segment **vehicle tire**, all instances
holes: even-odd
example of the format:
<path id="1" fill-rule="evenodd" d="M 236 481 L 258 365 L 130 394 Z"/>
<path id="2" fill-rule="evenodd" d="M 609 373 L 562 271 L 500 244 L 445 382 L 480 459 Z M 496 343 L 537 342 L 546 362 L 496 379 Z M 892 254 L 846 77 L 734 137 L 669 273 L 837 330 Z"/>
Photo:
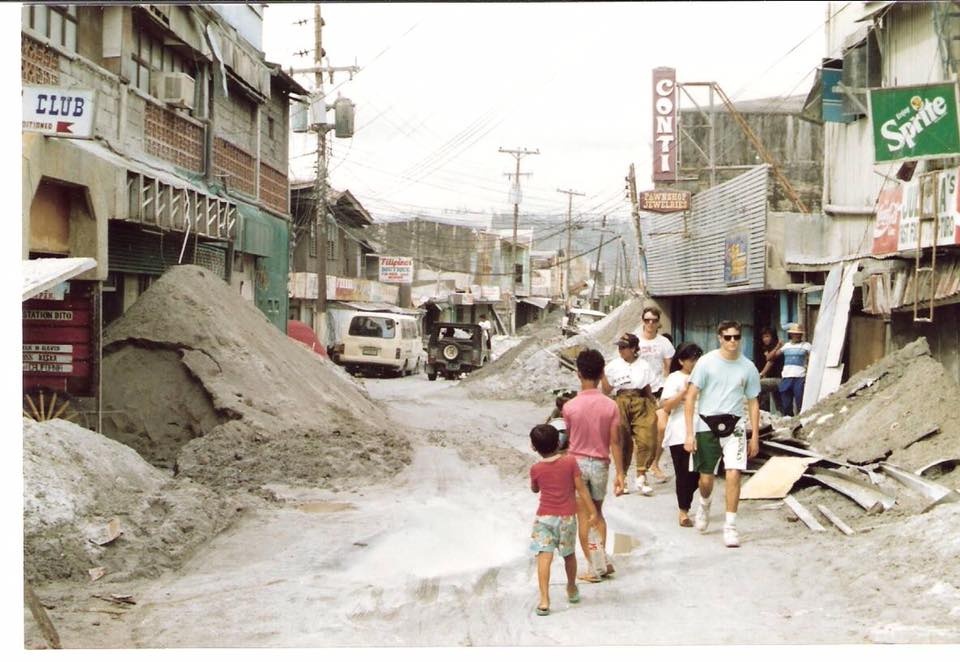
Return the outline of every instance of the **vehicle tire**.
<path id="1" fill-rule="evenodd" d="M 432 371 L 428 370 L 426 372 L 428 380 L 430 381 L 434 381 L 437 379 L 437 375 L 436 371 Z"/>
<path id="2" fill-rule="evenodd" d="M 403 364 L 401 368 L 400 368 L 398 372 L 398 376 L 402 377 L 407 375 L 412 374 L 412 370 L 408 369 L 408 360 L 405 359 Z"/>

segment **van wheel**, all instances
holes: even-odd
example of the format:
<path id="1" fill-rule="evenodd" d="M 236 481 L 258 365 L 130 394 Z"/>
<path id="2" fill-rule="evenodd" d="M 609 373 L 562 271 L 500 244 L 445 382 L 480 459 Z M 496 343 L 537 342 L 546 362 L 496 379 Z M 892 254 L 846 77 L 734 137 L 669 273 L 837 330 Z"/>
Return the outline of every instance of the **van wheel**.
<path id="1" fill-rule="evenodd" d="M 399 371 L 399 376 L 402 377 L 408 375 L 412 373 L 412 371 L 408 369 L 408 361 L 405 359 L 403 364 Z"/>
<path id="2" fill-rule="evenodd" d="M 427 377 L 429 381 L 435 381 L 437 378 L 437 373 L 435 372 L 427 372 Z"/>

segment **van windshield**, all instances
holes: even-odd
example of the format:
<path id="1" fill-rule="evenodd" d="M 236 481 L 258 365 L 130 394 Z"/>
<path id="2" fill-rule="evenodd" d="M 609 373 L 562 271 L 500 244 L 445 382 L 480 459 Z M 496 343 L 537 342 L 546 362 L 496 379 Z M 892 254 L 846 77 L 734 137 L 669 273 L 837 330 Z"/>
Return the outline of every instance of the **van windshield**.
<path id="1" fill-rule="evenodd" d="M 351 320 L 348 333 L 353 336 L 357 336 L 390 339 L 396 337 L 396 325 L 393 319 L 387 318 L 357 315 Z"/>

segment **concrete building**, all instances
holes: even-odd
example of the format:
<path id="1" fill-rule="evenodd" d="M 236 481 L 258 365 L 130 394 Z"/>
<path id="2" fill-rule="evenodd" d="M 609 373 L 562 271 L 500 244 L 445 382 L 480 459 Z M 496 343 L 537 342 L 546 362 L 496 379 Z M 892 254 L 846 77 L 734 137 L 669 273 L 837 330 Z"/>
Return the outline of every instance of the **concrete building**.
<path id="1" fill-rule="evenodd" d="M 89 134 L 72 138 L 82 123 L 25 120 L 23 136 L 22 207 L 23 258 L 92 257 L 98 266 L 72 280 L 56 295 L 63 304 L 24 303 L 24 312 L 46 305 L 82 305 L 89 311 L 90 331 L 83 341 L 53 342 L 65 332 L 52 323 L 25 324 L 25 345 L 29 334 L 61 348 L 86 343 L 85 358 L 70 363 L 76 368 L 96 360 L 99 328 L 119 316 L 172 264 L 202 264 L 230 282 L 280 329 L 286 329 L 289 201 L 288 176 L 289 96 L 307 92 L 278 67 L 265 61 L 261 48 L 262 4 L 237 5 L 24 5 L 22 11 L 22 79 L 25 97 L 38 100 L 35 112 L 51 111 L 40 101 L 71 96 L 91 99 L 74 120 L 89 120 Z M 93 397 L 97 375 L 88 371 L 83 385 L 56 366 L 67 359 L 30 364 L 38 369 L 23 373 L 25 387 L 44 387 Z"/>

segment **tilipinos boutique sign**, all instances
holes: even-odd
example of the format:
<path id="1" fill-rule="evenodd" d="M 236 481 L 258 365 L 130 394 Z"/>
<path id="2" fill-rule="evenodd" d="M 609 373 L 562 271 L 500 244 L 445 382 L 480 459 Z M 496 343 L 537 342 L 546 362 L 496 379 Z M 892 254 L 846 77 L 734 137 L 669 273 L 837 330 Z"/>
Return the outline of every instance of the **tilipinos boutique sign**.
<path id="1" fill-rule="evenodd" d="M 919 177 L 909 182 L 883 189 L 878 196 L 872 248 L 873 255 L 883 255 L 933 246 L 960 245 L 960 168 L 947 169 L 931 175 L 937 179 L 937 195 L 934 200 L 932 181 L 925 188 L 924 194 L 925 200 L 921 200 Z M 920 220 L 921 205 L 926 213 L 935 213 L 937 217 L 937 235 L 934 239 L 934 223 L 928 222 L 921 227 Z"/>
<path id="2" fill-rule="evenodd" d="M 876 164 L 960 155 L 960 124 L 958 120 L 957 84 L 951 83 L 939 83 L 930 85 L 895 88 L 871 89 L 869 95 Z"/>

